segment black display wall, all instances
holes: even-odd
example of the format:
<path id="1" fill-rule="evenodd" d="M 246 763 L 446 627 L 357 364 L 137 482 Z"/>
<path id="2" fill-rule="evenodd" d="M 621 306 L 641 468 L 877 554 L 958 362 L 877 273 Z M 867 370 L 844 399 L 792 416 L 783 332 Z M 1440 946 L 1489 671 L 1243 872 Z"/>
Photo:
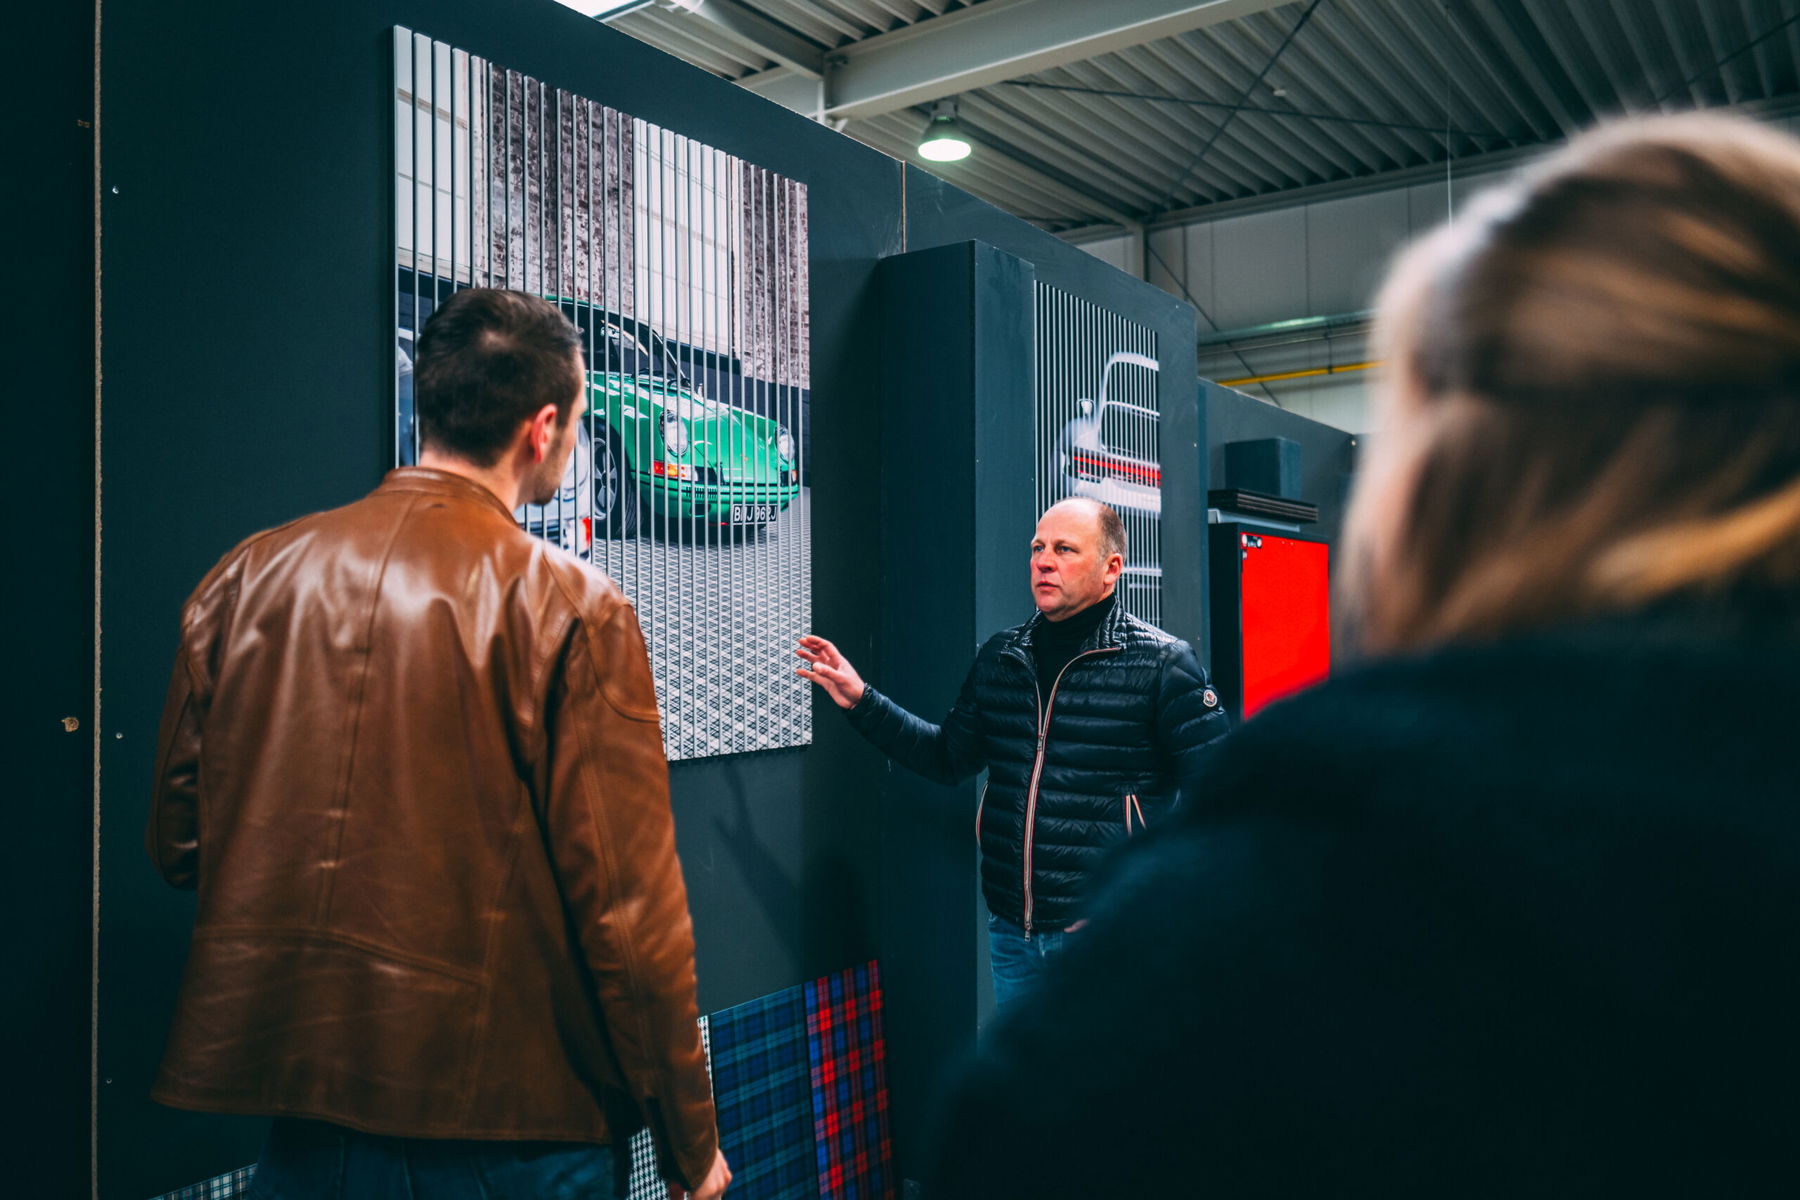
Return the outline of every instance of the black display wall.
<path id="1" fill-rule="evenodd" d="M 1335 543 L 1342 529 L 1359 439 L 1355 435 L 1279 408 L 1241 392 L 1203 380 L 1199 392 L 1212 478 L 1216 487 L 1226 487 L 1225 447 L 1229 443 L 1279 437 L 1298 443 L 1302 457 L 1299 499 L 1319 506 L 1319 521 L 1305 528 L 1305 535 Z"/>
<path id="2" fill-rule="evenodd" d="M 244 1163 L 255 1155 L 262 1123 L 162 1110 L 146 1097 L 176 992 L 192 901 L 161 886 L 140 844 L 156 725 L 182 598 L 219 555 L 250 532 L 366 493 L 391 460 L 389 390 L 392 375 L 391 26 L 404 25 L 722 149 L 808 185 L 811 225 L 814 623 L 874 678 L 928 650 L 959 676 L 973 636 L 1029 614 L 1023 577 L 1029 506 L 986 554 L 1017 553 L 1018 592 L 957 611 L 895 612 L 890 583 L 924 568 L 907 547 L 905 462 L 887 444 L 930 432 L 884 402 L 884 380 L 924 359 L 883 357 L 877 262 L 905 250 L 981 239 L 1033 265 L 1039 277 L 1155 326 L 1164 340 L 1164 457 L 1192 464 L 1165 474 L 1171 510 L 1198 512 L 1205 471 L 1193 394 L 1190 311 L 1167 296 L 924 175 L 545 0 L 324 0 L 297 10 L 173 2 L 108 10 L 103 37 L 104 482 L 98 1136 L 99 1195 L 135 1200 Z M 701 1009 L 715 1010 L 865 959 L 922 962 L 935 925 L 910 919 L 935 880 L 968 870 L 954 901 L 964 945 L 972 944 L 974 870 L 966 820 L 945 818 L 902 837 L 882 798 L 890 770 L 821 698 L 810 748 L 675 765 L 673 800 L 698 937 Z M 943 1039 L 915 1032 L 946 1018 L 921 978 L 888 969 L 893 1060 L 934 1063 Z M 1165 563 L 1194 586 L 1170 589 L 1169 626 L 1200 639 L 1204 527 L 1166 539 Z M 911 1167 L 929 1085 L 898 1083 L 901 1169 Z M 945 393 L 937 403 L 972 420 L 973 391 Z M 59 864 L 59 878 L 86 881 L 86 855 Z M 920 681 L 918 703 L 948 705 L 933 681 Z M 71 920 L 61 940 L 85 946 L 87 927 Z"/>
<path id="3" fill-rule="evenodd" d="M 13 544 L 20 552 L 8 573 L 7 813 L 13 854 L 5 875 L 10 950 L 0 989 L 9 1092 L 4 1193 L 21 1196 L 65 1196 L 85 1193 L 88 1166 L 91 861 L 94 754 L 94 577 L 93 6 L 48 5 L 12 25 L 31 52 L 13 54 L 14 90 L 27 111 L 8 125 L 18 138 L 5 188 L 15 236 L 8 250 L 15 282 L 4 307 L 8 367 L 4 409 L 16 448 L 9 456 L 8 480 L 20 522 Z"/>
<path id="4" fill-rule="evenodd" d="M 981 243 L 966 242 L 888 258 L 881 270 L 883 363 L 916 363 L 913 372 L 885 371 L 881 395 L 884 463 L 880 552 L 886 568 L 882 633 L 888 651 L 873 682 L 902 705 L 935 721 L 951 706 L 977 648 L 996 629 L 1017 623 L 1026 596 L 1023 548 L 1034 520 L 1032 479 L 1017 451 L 1032 444 L 1032 412 L 1032 356 L 1031 265 Z M 883 953 L 889 1003 L 888 1035 L 908 1053 L 890 1057 L 889 1080 L 904 1167 L 927 1130 L 941 1072 L 971 1050 L 980 1012 L 991 1003 L 974 831 L 978 780 L 947 787 L 897 769 L 883 783 Z"/>
<path id="5" fill-rule="evenodd" d="M 1209 648 L 1204 607 L 1207 556 L 1203 498 L 1209 485 L 1203 426 L 1195 402 L 1195 310 L 1157 287 L 1126 275 L 1057 238 L 1004 213 L 920 169 L 908 165 L 905 176 L 906 246 L 914 251 L 972 238 L 1032 263 L 1036 279 L 1150 328 L 1156 334 L 1162 368 L 1158 376 L 1162 463 L 1162 553 L 1165 576 L 1163 626 L 1196 645 L 1204 662 Z M 1024 584 L 1025 560 L 1020 555 L 1016 623 L 1030 614 L 1030 597 Z M 1172 585 L 1183 580 L 1197 581 L 1194 588 Z M 1028 542 L 1029 530 L 1023 530 L 1019 544 Z"/>

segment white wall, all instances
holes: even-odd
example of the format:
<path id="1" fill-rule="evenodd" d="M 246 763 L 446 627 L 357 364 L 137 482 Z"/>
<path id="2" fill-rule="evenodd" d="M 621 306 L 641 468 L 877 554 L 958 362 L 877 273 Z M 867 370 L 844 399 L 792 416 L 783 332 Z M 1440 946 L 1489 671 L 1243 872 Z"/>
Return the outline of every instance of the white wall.
<path id="1" fill-rule="evenodd" d="M 1368 310 L 1393 255 L 1410 240 L 1450 218 L 1483 189 L 1505 180 L 1505 172 L 1456 173 L 1452 177 L 1390 190 L 1208 220 L 1152 233 L 1146 279 L 1193 303 L 1201 313 L 1199 332 L 1240 328 L 1286 319 Z M 1278 400 L 1284 408 L 1355 433 L 1369 433 L 1376 425 L 1368 400 L 1369 371 L 1243 387 L 1249 394 Z M 1365 333 L 1235 353 L 1203 350 L 1199 363 L 1201 377 L 1216 380 L 1361 362 L 1371 357 Z M 1135 236 L 1091 242 L 1082 248 L 1126 271 L 1138 254 Z M 1800 137 L 1799 116 L 1773 120 L 1774 126 Z"/>
<path id="2" fill-rule="evenodd" d="M 1080 248 L 1120 270 L 1137 278 L 1143 278 L 1141 262 L 1141 241 L 1134 235 L 1121 235 L 1117 237 L 1098 240 L 1084 244 Z"/>
<path id="3" fill-rule="evenodd" d="M 1201 313 L 1200 332 L 1243 328 L 1286 319 L 1357 312 L 1368 309 L 1396 251 L 1416 236 L 1436 226 L 1476 192 L 1504 177 L 1491 173 L 1235 216 L 1227 216 L 1152 234 L 1150 281 L 1191 301 Z M 1352 332 L 1237 352 L 1203 349 L 1199 366 L 1202 377 L 1216 380 L 1346 365 L 1370 359 L 1367 334 Z M 1369 371 L 1248 385 L 1242 389 L 1310 418 L 1356 433 L 1368 433 L 1376 424 L 1368 403 Z"/>

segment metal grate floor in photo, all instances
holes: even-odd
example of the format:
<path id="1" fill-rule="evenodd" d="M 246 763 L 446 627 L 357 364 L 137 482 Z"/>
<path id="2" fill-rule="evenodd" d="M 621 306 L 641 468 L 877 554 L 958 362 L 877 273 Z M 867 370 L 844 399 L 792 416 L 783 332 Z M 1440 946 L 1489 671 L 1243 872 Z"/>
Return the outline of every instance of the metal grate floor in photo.
<path id="1" fill-rule="evenodd" d="M 810 556 L 803 552 L 810 515 L 810 489 L 803 489 L 787 511 L 761 535 L 752 534 L 734 542 L 662 540 L 653 561 L 629 552 L 631 541 L 595 539 L 592 561 L 618 583 L 637 608 L 656 681 L 668 758 L 675 760 L 805 745 L 812 741 L 812 705 L 807 682 L 795 675 L 794 644 L 810 623 Z M 802 553 L 791 553 L 790 542 L 800 541 Z"/>

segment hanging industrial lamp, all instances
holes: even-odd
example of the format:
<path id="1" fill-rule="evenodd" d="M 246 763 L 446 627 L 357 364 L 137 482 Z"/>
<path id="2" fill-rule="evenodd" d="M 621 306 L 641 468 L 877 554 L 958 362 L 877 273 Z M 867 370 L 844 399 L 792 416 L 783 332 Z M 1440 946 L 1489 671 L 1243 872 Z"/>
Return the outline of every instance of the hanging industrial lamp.
<path id="1" fill-rule="evenodd" d="M 935 102 L 932 114 L 917 146 L 918 153 L 925 159 L 938 162 L 953 162 L 968 157 L 973 145 L 957 121 L 955 101 L 947 99 Z"/>

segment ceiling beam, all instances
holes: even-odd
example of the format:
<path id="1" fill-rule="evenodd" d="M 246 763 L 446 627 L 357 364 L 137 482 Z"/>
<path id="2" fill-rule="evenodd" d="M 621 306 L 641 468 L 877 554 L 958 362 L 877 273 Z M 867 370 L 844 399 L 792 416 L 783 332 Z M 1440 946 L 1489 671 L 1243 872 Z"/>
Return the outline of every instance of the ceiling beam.
<path id="1" fill-rule="evenodd" d="M 1026 0 L 987 0 L 980 4 L 828 52 L 826 60 L 827 115 L 838 118 L 861 119 L 922 104 L 1014 78 L 1281 6 L 1291 0 Z"/>
<path id="2" fill-rule="evenodd" d="M 714 25 L 745 45 L 761 53 L 778 65 L 776 69 L 804 75 L 814 80 L 822 78 L 826 70 L 825 51 L 818 45 L 771 20 L 739 0 L 696 0 L 680 6 L 685 13 Z"/>
<path id="3" fill-rule="evenodd" d="M 823 120 L 823 89 L 820 79 L 786 67 L 777 67 L 744 77 L 736 81 L 741 86 L 754 93 L 814 120 Z"/>

